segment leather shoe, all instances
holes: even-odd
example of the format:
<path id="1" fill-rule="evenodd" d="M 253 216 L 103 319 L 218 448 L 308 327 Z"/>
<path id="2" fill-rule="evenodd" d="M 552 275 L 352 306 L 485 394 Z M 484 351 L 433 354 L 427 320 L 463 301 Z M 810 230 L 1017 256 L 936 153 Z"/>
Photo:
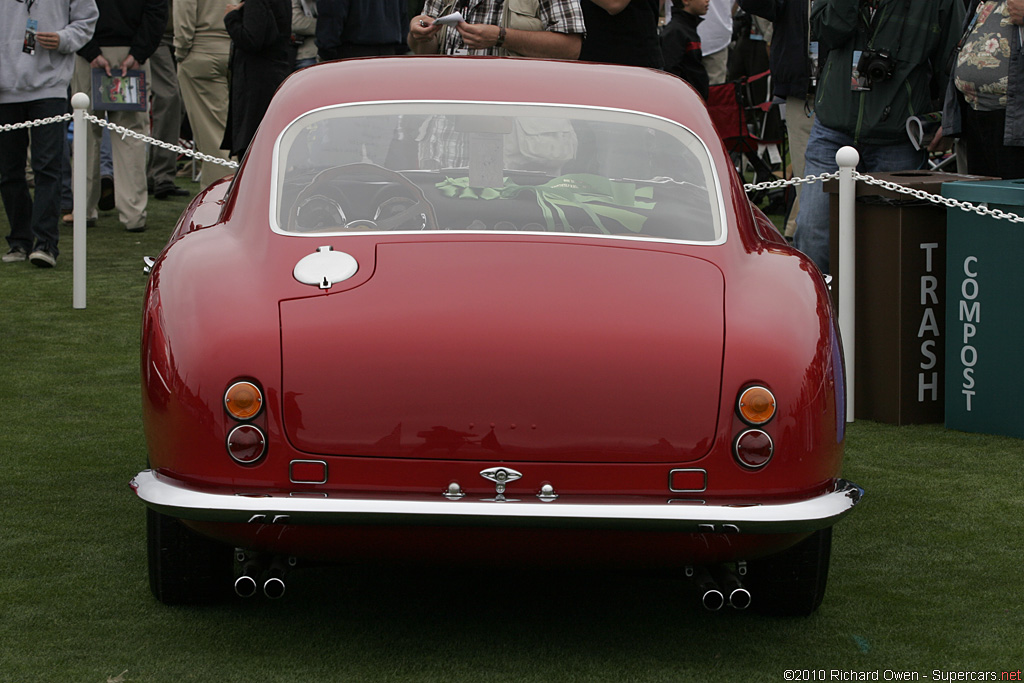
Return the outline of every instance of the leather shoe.
<path id="1" fill-rule="evenodd" d="M 183 197 L 190 196 L 191 193 L 186 189 L 175 186 L 158 189 L 154 191 L 154 197 L 159 200 L 165 199 L 169 197 Z"/>
<path id="2" fill-rule="evenodd" d="M 101 191 L 97 206 L 99 210 L 109 211 L 113 209 L 115 205 L 114 182 L 113 178 L 109 176 L 103 176 L 101 179 Z"/>
<path id="3" fill-rule="evenodd" d="M 73 213 L 68 213 L 62 216 L 62 222 L 67 225 L 73 225 Z M 90 228 L 96 226 L 97 220 L 96 218 L 86 218 L 86 227 Z"/>

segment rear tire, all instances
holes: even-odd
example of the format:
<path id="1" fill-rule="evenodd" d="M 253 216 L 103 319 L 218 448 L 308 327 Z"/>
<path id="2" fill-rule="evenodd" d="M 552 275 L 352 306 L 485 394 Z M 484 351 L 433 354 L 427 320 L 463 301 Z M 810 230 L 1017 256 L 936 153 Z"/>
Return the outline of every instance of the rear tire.
<path id="1" fill-rule="evenodd" d="M 808 616 L 814 613 L 820 605 L 825 595 L 830 559 L 832 536 L 832 527 L 817 531 L 796 545 L 778 554 L 748 562 L 748 573 L 744 580 L 752 595 L 751 607 L 759 613 L 774 616 Z"/>
<path id="2" fill-rule="evenodd" d="M 147 507 L 147 545 L 150 589 L 159 602 L 170 605 L 191 604 L 206 604 L 223 600 L 231 595 L 233 562 L 233 548 L 203 537 L 184 526 L 179 520 L 159 513 Z"/>

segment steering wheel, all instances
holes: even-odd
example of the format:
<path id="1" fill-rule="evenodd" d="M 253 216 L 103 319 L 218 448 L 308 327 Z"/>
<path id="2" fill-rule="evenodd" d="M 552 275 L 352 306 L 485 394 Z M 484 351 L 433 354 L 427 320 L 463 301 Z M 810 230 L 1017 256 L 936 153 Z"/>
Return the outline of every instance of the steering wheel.
<path id="1" fill-rule="evenodd" d="M 414 230 L 437 230 L 437 222 L 433 207 L 420 188 L 401 173 L 370 163 L 353 163 L 323 170 L 299 193 L 288 214 L 287 229 L 292 232 L 337 231 L 390 231 L 404 228 Z M 366 200 L 353 202 L 342 187 L 350 182 L 349 192 L 358 189 L 372 195 L 372 205 L 362 207 L 362 213 L 370 215 L 359 216 L 361 203 L 366 204 Z M 385 183 L 384 188 L 373 188 L 373 183 Z"/>

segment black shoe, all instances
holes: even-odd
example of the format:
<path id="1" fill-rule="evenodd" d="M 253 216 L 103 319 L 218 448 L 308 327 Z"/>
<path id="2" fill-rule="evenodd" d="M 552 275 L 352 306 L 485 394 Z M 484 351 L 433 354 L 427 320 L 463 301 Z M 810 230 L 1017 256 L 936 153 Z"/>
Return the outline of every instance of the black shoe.
<path id="1" fill-rule="evenodd" d="M 169 197 L 185 197 L 190 196 L 191 193 L 186 189 L 175 186 L 169 186 L 154 191 L 154 197 L 160 201 Z"/>
<path id="2" fill-rule="evenodd" d="M 113 178 L 109 176 L 103 176 L 101 179 L 101 191 L 98 203 L 98 209 L 106 211 L 111 210 L 115 207 L 114 182 Z"/>
<path id="3" fill-rule="evenodd" d="M 36 266 L 44 268 L 53 268 L 56 264 L 56 257 L 45 249 L 36 249 L 29 256 L 29 261 Z"/>

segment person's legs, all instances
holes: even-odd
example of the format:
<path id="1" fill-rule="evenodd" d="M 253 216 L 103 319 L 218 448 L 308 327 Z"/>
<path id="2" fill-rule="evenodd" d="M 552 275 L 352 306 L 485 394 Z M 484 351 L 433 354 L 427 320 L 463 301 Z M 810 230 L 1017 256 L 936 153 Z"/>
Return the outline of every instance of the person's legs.
<path id="1" fill-rule="evenodd" d="M 890 145 L 863 145 L 859 147 L 860 161 L 857 169 L 864 173 L 920 170 L 926 161 L 926 150 L 918 150 L 908 141 Z"/>
<path id="2" fill-rule="evenodd" d="M 727 72 L 729 49 L 727 47 L 719 51 L 702 57 L 702 62 L 708 74 L 710 85 L 717 85 L 725 82 L 727 77 Z"/>
<path id="3" fill-rule="evenodd" d="M 805 158 L 807 145 L 810 132 L 814 119 L 813 111 L 808 111 L 809 103 L 803 98 L 786 98 L 786 121 L 790 158 L 792 167 L 793 177 L 797 178 L 805 176 Z M 799 213 L 802 186 L 797 185 L 796 190 L 796 196 L 785 227 L 785 234 L 792 237 L 795 233 L 797 217 Z"/>
<path id="4" fill-rule="evenodd" d="M 177 144 L 181 125 L 181 97 L 173 58 L 171 54 L 169 42 L 162 42 L 148 61 L 153 78 L 152 83 L 152 137 L 163 142 Z M 149 152 L 149 159 L 147 169 L 147 184 L 154 192 L 158 198 L 168 196 L 168 193 L 176 193 L 178 189 L 175 183 L 177 168 L 177 155 L 174 151 L 151 145 Z"/>
<path id="5" fill-rule="evenodd" d="M 228 160 L 228 152 L 219 148 L 226 126 L 229 94 L 227 75 L 227 55 L 191 52 L 178 66 L 179 84 L 192 129 L 196 150 L 204 154 Z M 203 161 L 201 175 L 201 188 L 205 188 L 215 181 L 233 172 L 230 168 L 213 162 Z"/>
<path id="6" fill-rule="evenodd" d="M 146 212 L 148 197 L 146 182 L 146 143 L 140 138 L 111 134 L 115 188 L 115 203 L 120 219 L 126 230 L 133 231 L 144 229 L 146 225 Z M 147 111 L 112 110 L 107 112 L 107 120 L 136 133 L 145 134 L 149 132 L 149 118 Z M 128 54 L 129 47 L 103 47 L 103 54 L 111 64 L 120 64 Z M 141 68 L 145 72 L 147 87 L 150 79 L 148 64 Z M 90 188 L 90 204 L 94 193 Z"/>
<path id="7" fill-rule="evenodd" d="M 31 222 L 32 202 L 27 183 L 25 171 L 29 136 L 27 128 L 0 132 L 0 192 L 10 228 L 7 240 L 10 249 L 19 249 L 27 253 L 31 250 L 32 242 Z M 0 124 L 11 124 L 24 122 L 26 118 L 26 106 L 22 103 L 0 104 Z"/>
<path id="8" fill-rule="evenodd" d="M 102 134 L 102 129 L 97 125 L 87 121 L 84 125 L 86 137 L 86 158 L 83 163 L 79 161 L 79 167 L 84 167 L 86 171 L 86 187 L 85 210 L 87 220 L 95 221 L 98 214 L 98 203 L 100 192 L 100 153 Z M 80 56 L 75 57 L 75 67 L 71 89 L 72 93 L 82 92 L 88 94 L 91 98 L 92 88 L 91 64 Z M 105 112 L 90 109 L 89 112 L 102 117 Z"/>
<path id="9" fill-rule="evenodd" d="M 62 176 L 61 209 L 63 214 L 70 213 L 73 209 L 73 199 L 72 180 L 71 175 L 72 171 L 71 158 L 71 145 L 68 139 L 68 123 L 62 124 L 64 129 L 62 132 L 63 137 L 62 166 L 61 170 Z"/>
<path id="10" fill-rule="evenodd" d="M 1006 123 L 1005 110 L 985 112 L 975 112 L 966 104 L 962 104 L 963 134 L 962 140 L 966 151 L 966 160 L 968 172 L 975 175 L 993 176 L 1005 179 L 1016 179 L 1024 177 L 1024 147 L 1006 146 L 1003 141 Z"/>
<path id="11" fill-rule="evenodd" d="M 797 218 L 797 228 L 794 238 L 794 246 L 813 260 L 823 273 L 829 273 L 830 229 L 830 220 L 829 195 L 823 191 L 823 184 L 815 183 L 807 186 L 801 194 L 800 212 Z M 852 144 L 852 139 L 843 134 L 828 128 L 816 120 L 812 126 L 806 149 L 804 175 L 818 175 L 837 171 L 836 153 L 841 147 Z"/>
<path id="12" fill-rule="evenodd" d="M 33 249 L 45 251 L 55 258 L 58 254 L 59 228 L 61 193 L 61 169 L 65 127 L 64 122 L 33 127 L 31 134 L 31 159 L 35 182 L 35 192 L 31 219 L 34 244 Z M 28 114 L 32 120 L 58 116 L 66 112 L 67 102 L 62 98 L 47 98 L 29 103 Z"/>

